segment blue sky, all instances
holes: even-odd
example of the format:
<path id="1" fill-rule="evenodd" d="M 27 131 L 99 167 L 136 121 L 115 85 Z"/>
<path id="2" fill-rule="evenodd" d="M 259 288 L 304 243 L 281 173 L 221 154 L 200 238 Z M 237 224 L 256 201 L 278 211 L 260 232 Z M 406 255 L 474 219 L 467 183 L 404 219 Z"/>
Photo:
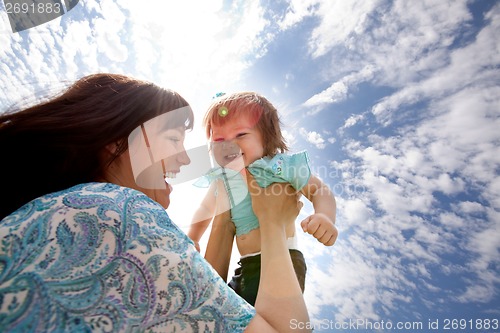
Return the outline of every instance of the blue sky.
<path id="1" fill-rule="evenodd" d="M 500 319 L 500 198 L 500 84 L 500 2 L 491 0 L 462 0 L 390 1 L 386 0 L 198 1 L 91 1 L 80 1 L 73 10 L 49 23 L 18 33 L 12 33 L 4 7 L 0 6 L 0 105 L 2 110 L 22 100 L 31 101 L 79 77 L 96 72 L 119 72 L 149 80 L 178 91 L 189 100 L 200 120 L 214 93 L 254 89 L 267 97 L 279 108 L 287 138 L 293 151 L 308 150 L 314 171 L 337 194 L 339 239 L 333 247 L 325 248 L 310 236 L 299 233 L 299 244 L 309 263 L 305 297 L 316 331 L 333 331 L 334 326 L 355 321 L 369 323 L 423 323 L 423 332 L 438 319 L 441 331 L 447 319 Z M 192 210 L 193 202 L 185 203 L 185 195 L 194 191 L 189 183 L 175 187 L 169 212 L 179 225 L 186 227 L 186 213 Z M 192 146 L 204 141 L 202 129 L 198 126 L 190 136 Z M 313 212 L 307 203 L 299 219 Z M 361 326 L 343 331 L 362 332 Z M 464 331 L 479 331 L 470 325 Z"/>

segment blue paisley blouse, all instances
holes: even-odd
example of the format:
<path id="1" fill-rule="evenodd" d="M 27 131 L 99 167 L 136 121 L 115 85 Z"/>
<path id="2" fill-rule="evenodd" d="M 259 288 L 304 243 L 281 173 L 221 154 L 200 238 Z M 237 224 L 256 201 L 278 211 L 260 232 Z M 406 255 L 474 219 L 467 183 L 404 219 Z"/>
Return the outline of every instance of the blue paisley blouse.
<path id="1" fill-rule="evenodd" d="M 87 183 L 63 191 L 43 196 L 27 204 L 0 222 L 0 332 L 242 332 L 255 314 L 255 310 L 232 291 L 195 249 L 188 237 L 172 222 L 163 207 L 138 191 L 106 183 Z"/>

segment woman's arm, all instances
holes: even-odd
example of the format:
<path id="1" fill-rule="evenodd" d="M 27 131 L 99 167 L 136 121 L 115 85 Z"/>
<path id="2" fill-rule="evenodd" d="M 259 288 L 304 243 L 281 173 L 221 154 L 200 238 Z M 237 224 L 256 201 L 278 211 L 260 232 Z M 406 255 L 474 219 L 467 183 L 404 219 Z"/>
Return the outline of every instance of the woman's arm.
<path id="1" fill-rule="evenodd" d="M 200 252 L 199 242 L 204 233 L 210 224 L 215 214 L 216 208 L 216 198 L 215 193 L 216 187 L 216 183 L 212 183 L 204 197 L 200 205 L 195 212 L 192 218 L 191 224 L 187 234 L 189 237 L 195 244 L 196 249 Z"/>
<path id="2" fill-rule="evenodd" d="M 235 233 L 235 226 L 231 221 L 229 211 L 223 213 L 216 216 L 213 221 L 210 235 L 205 254 L 205 258 L 223 279 L 227 282 L 227 278 Z"/>
<path id="3" fill-rule="evenodd" d="M 289 252 L 286 243 L 286 226 L 294 223 L 302 204 L 298 199 L 296 191 L 288 184 L 280 184 L 276 183 L 266 188 L 260 188 L 250 174 L 248 180 L 248 186 L 252 199 L 252 207 L 259 220 L 261 235 L 261 274 L 259 288 L 255 306 L 257 313 L 250 323 L 245 332 L 298 332 L 297 327 L 292 327 L 292 322 L 303 323 L 305 328 L 311 325 L 306 325 L 309 320 L 307 310 L 301 290 L 293 268 Z M 303 331 L 310 331 L 308 328 Z"/>
<path id="4" fill-rule="evenodd" d="M 232 250 L 235 233 L 235 226 L 231 221 L 229 200 L 224 185 L 220 180 L 212 184 L 211 190 L 213 201 L 206 202 L 213 207 L 213 214 L 217 214 L 213 219 L 211 231 L 205 253 L 205 258 L 223 279 L 227 282 L 227 278 Z"/>

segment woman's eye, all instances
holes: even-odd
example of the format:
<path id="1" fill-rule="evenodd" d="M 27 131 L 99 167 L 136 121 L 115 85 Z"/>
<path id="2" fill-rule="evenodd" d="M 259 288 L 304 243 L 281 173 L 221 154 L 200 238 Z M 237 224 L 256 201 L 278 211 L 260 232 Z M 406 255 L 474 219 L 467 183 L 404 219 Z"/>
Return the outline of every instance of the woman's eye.
<path id="1" fill-rule="evenodd" d="M 178 138 L 176 137 L 175 137 L 168 137 L 167 139 L 175 143 L 182 141 Z"/>

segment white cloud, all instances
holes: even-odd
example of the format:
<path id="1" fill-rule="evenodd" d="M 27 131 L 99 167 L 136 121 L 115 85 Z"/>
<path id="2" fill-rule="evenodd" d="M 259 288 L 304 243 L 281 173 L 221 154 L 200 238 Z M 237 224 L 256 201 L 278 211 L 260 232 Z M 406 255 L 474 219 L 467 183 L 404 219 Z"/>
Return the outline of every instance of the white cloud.
<path id="1" fill-rule="evenodd" d="M 360 226 L 364 229 L 373 216 L 373 212 L 369 205 L 359 198 L 352 198 L 354 199 L 344 201 L 339 199 L 339 210 L 342 210 L 342 225 L 351 226 Z"/>
<path id="2" fill-rule="evenodd" d="M 448 60 L 439 68 L 427 67 L 423 80 L 417 80 L 405 83 L 405 87 L 390 96 L 385 98 L 379 103 L 373 107 L 372 111 L 380 121 L 387 124 L 392 118 L 391 114 L 405 105 L 411 105 L 428 99 L 439 98 L 448 94 L 452 94 L 467 88 L 480 87 L 484 89 L 483 85 L 496 85 L 494 80 L 498 80 L 498 72 L 494 69 L 500 62 L 500 53 L 493 50 L 500 50 L 500 44 L 495 32 L 500 29 L 500 6 L 496 6 L 487 15 L 492 22 L 480 31 L 475 41 L 468 45 L 451 52 Z M 461 15 L 465 20 L 467 15 Z M 494 52 L 484 52 L 490 49 Z M 447 29 L 446 34 L 451 34 Z"/>
<path id="3" fill-rule="evenodd" d="M 343 100 L 346 98 L 348 91 L 348 87 L 345 83 L 341 81 L 337 81 L 328 88 L 322 92 L 313 96 L 305 102 L 304 101 L 304 106 L 309 107 L 315 106 L 321 104 L 329 104 L 338 102 Z"/>
<path id="4" fill-rule="evenodd" d="M 341 79 L 333 83 L 330 87 L 308 99 L 303 105 L 308 108 L 315 108 L 309 113 L 314 114 L 318 112 L 327 105 L 340 102 L 344 100 L 348 97 L 349 90 L 351 86 L 355 86 L 360 83 L 366 81 L 372 77 L 373 73 L 371 66 L 365 66 L 363 69 L 345 76 Z"/>
<path id="5" fill-rule="evenodd" d="M 327 146 L 326 145 L 325 141 L 321 134 L 314 131 L 308 131 L 304 128 L 300 128 L 299 131 L 300 135 L 308 142 L 312 144 L 318 149 L 323 149 Z"/>
<path id="6" fill-rule="evenodd" d="M 318 0 L 291 0 L 288 7 L 287 12 L 283 18 L 278 23 L 279 27 L 283 30 L 289 29 L 294 26 L 305 18 L 312 15 L 315 11 L 315 8 L 319 2 Z"/>
<path id="7" fill-rule="evenodd" d="M 482 302 L 486 300 L 490 300 L 495 293 L 494 289 L 491 286 L 479 284 L 471 284 L 470 286 L 464 294 L 456 298 L 460 301 L 466 303 L 473 301 L 478 302 Z"/>
<path id="8" fill-rule="evenodd" d="M 124 25 L 126 22 L 125 14 L 119 6 L 113 1 L 105 1 L 100 4 L 103 18 L 97 18 L 93 20 L 94 34 L 97 43 L 98 51 L 102 53 L 112 62 L 123 62 L 127 60 L 128 52 L 126 45 L 122 41 L 122 34 L 125 29 Z"/>
<path id="9" fill-rule="evenodd" d="M 337 45 L 348 42 L 349 38 L 353 35 L 357 35 L 365 32 L 365 25 L 367 21 L 367 16 L 378 6 L 383 2 L 378 0 L 334 1 L 324 0 L 320 2 L 319 10 L 315 13 L 320 17 L 321 23 L 313 31 L 309 45 L 310 51 L 313 57 L 318 57 L 324 55 Z"/>
<path id="10" fill-rule="evenodd" d="M 282 130 L 282 134 L 285 139 L 287 144 L 289 147 L 289 148 L 294 146 L 294 145 L 297 141 L 297 139 L 292 132 L 286 130 Z"/>
<path id="11" fill-rule="evenodd" d="M 384 99 L 373 108 L 373 112 L 381 122 L 387 124 L 391 119 L 390 111 L 395 110 L 402 104 L 413 104 L 427 97 L 431 98 L 439 94 L 445 89 L 452 91 L 457 84 L 470 77 L 466 74 L 470 63 L 483 63 L 487 55 L 482 56 L 477 59 L 472 55 L 489 46 L 481 45 L 462 61 L 456 62 L 458 66 L 464 67 L 465 73 L 454 68 L 445 73 L 435 73 L 454 60 L 449 58 L 448 48 L 454 42 L 463 26 L 472 20 L 465 1 L 435 1 L 417 2 L 397 1 L 390 3 L 383 1 L 363 1 L 337 2 L 325 1 L 320 3 L 319 10 L 311 12 L 322 21 L 311 35 L 310 42 L 313 57 L 324 55 L 336 48 L 347 47 L 332 55 L 331 66 L 337 70 L 327 70 L 321 75 L 329 75 L 348 72 L 356 72 L 360 67 L 370 69 L 365 73 L 361 72 L 358 78 L 347 79 L 349 75 L 340 80 L 336 80 L 326 89 L 308 99 L 304 104 L 314 109 L 312 113 L 317 113 L 325 105 L 341 101 L 346 98 L 350 88 L 363 81 L 370 80 L 386 86 L 402 88 L 393 95 Z M 491 40 L 492 44 L 489 48 L 498 49 L 498 41 Z M 495 38 L 488 32 L 486 39 Z M 488 29 L 494 31 L 499 29 L 493 26 Z"/>
<path id="12" fill-rule="evenodd" d="M 397 256 L 387 256 L 386 252 L 380 253 L 380 243 L 378 239 L 365 234 L 355 232 L 346 236 L 342 234 L 333 248 L 328 248 L 323 250 L 324 255 L 323 260 L 317 257 L 311 257 L 312 260 L 308 260 L 308 286 L 321 286 L 321 288 L 306 288 L 305 296 L 312 318 L 318 318 L 320 309 L 325 309 L 325 305 L 333 305 L 334 312 L 327 313 L 328 318 L 335 318 L 336 321 L 362 319 L 377 320 L 384 319 L 375 307 L 381 297 L 386 300 L 384 307 L 393 311 L 396 310 L 393 301 L 402 299 L 409 302 L 408 296 L 402 296 L 406 288 L 414 288 L 413 283 L 406 279 L 402 273 Z M 307 241 L 312 244 L 304 244 L 304 251 L 307 257 L 311 246 L 318 247 L 318 243 L 307 238 L 302 244 Z"/>
<path id="13" fill-rule="evenodd" d="M 356 115 L 351 115 L 345 122 L 343 128 L 344 129 L 354 126 L 365 118 L 363 114 L 354 114 Z"/>
<path id="14" fill-rule="evenodd" d="M 466 202 L 461 202 L 457 205 L 459 210 L 460 211 L 464 213 L 480 213 L 485 212 L 485 210 L 484 206 L 477 202 L 465 201 Z"/>

